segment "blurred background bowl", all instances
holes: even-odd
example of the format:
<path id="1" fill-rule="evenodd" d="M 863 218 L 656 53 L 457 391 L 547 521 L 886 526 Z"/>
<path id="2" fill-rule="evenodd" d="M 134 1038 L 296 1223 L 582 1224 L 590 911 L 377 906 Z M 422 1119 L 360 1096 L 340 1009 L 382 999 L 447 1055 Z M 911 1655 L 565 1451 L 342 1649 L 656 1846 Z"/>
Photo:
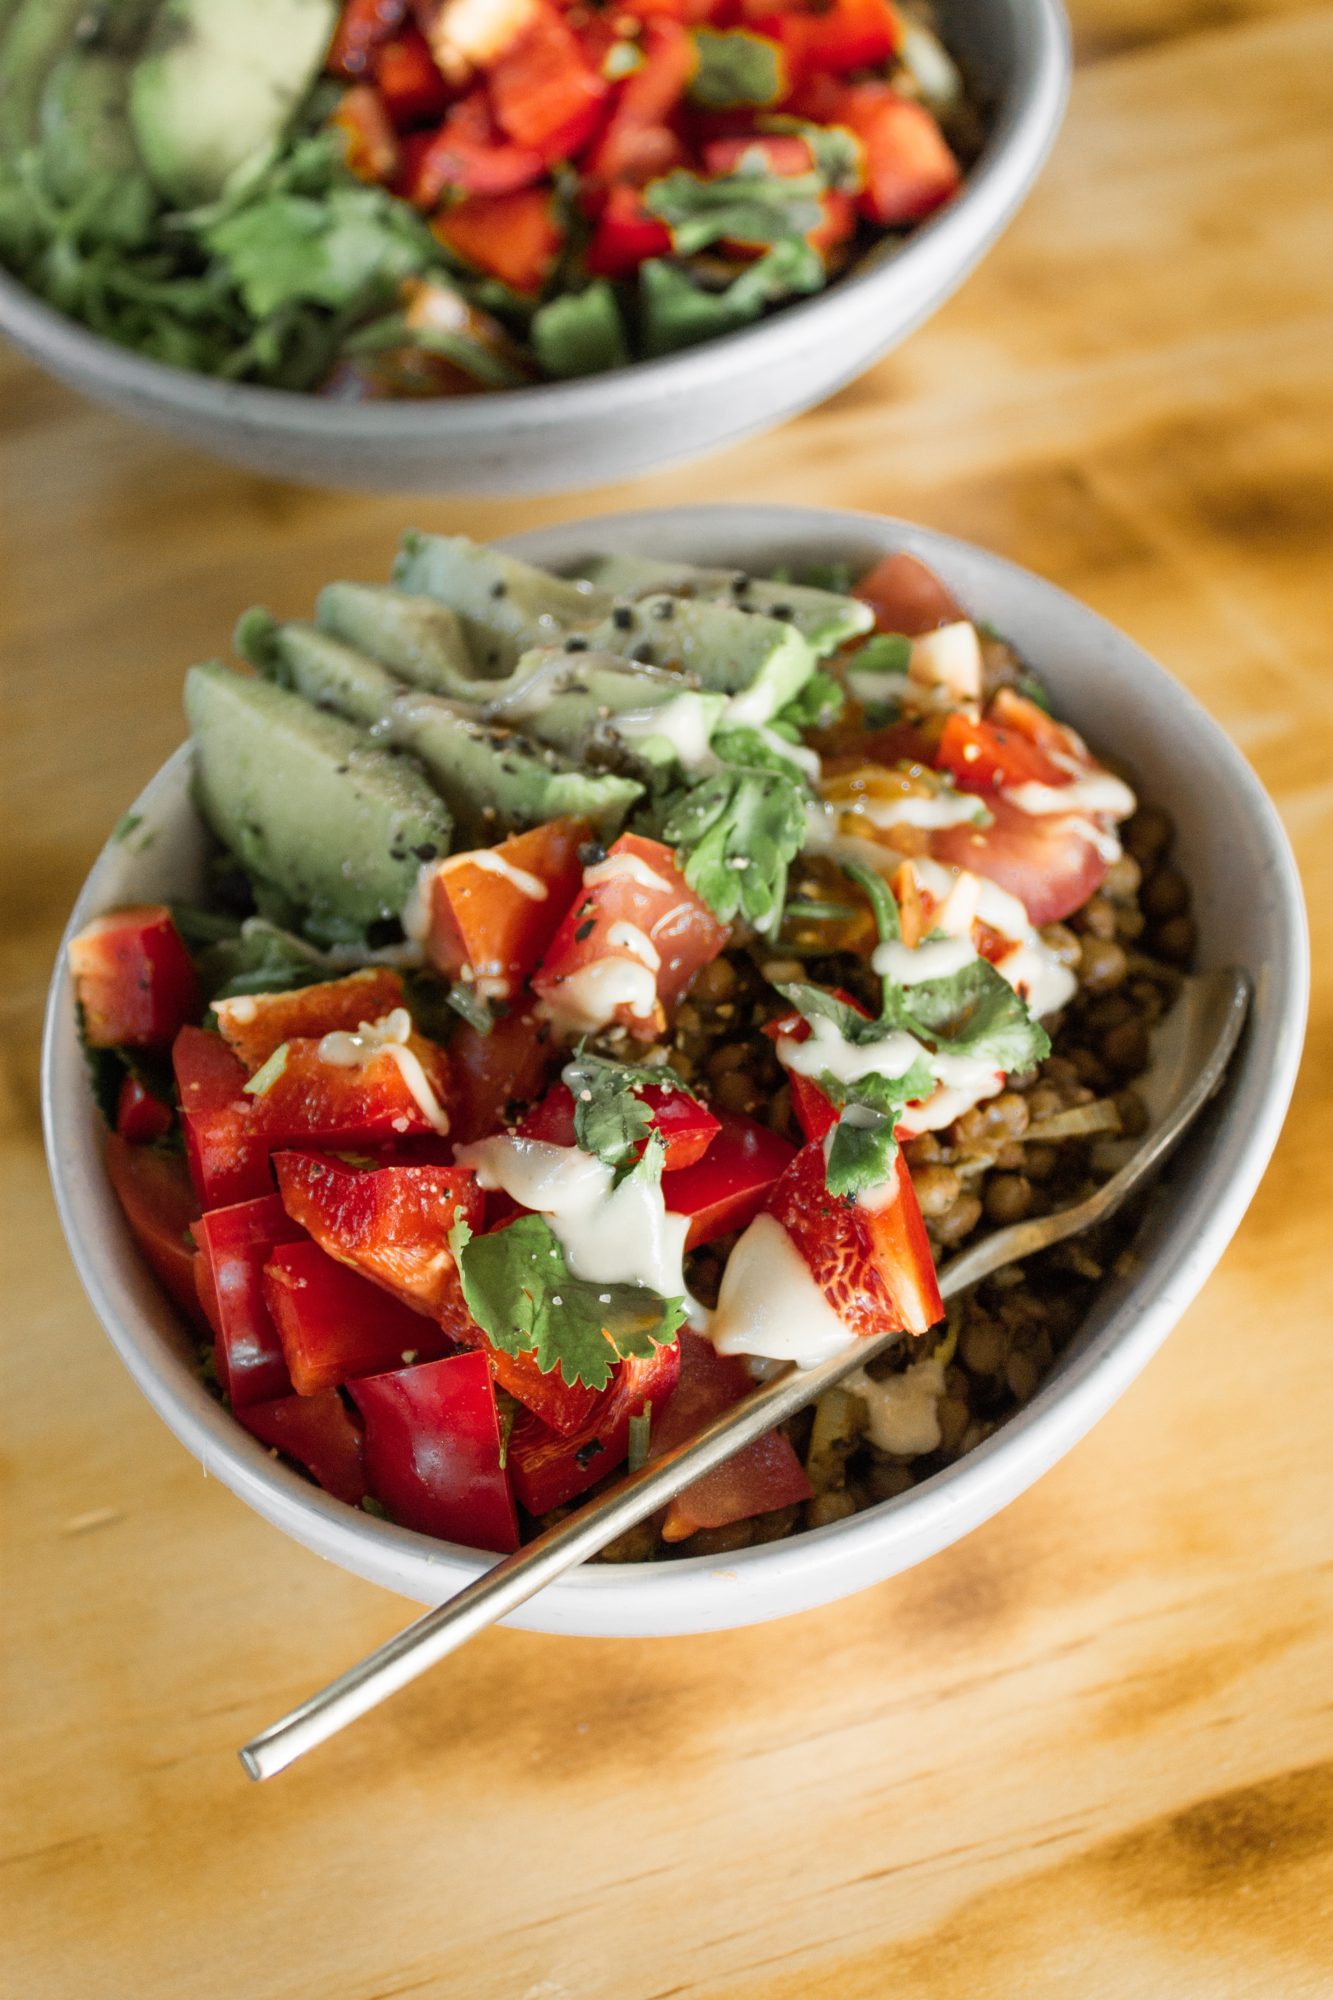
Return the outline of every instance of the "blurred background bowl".
<path id="1" fill-rule="evenodd" d="M 943 32 L 990 116 L 985 146 L 956 199 L 901 242 L 886 242 L 824 292 L 753 326 L 671 357 L 580 380 L 429 402 L 350 404 L 191 374 L 122 349 L 69 320 L 0 271 L 0 331 L 45 369 L 91 397 L 168 430 L 209 453 L 277 477 L 337 487 L 449 493 L 534 494 L 612 482 L 707 452 L 774 426 L 826 397 L 904 339 L 950 296 L 999 236 L 1032 188 L 1060 125 L 1069 79 L 1068 29 L 1058 0 L 945 0 L 939 11 Z"/>

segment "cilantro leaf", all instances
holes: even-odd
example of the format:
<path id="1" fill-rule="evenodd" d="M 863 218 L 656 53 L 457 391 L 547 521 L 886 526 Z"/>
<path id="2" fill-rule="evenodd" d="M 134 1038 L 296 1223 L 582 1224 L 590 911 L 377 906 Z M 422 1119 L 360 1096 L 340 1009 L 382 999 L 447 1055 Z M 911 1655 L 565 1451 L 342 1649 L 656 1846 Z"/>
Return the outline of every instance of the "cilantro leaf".
<path id="1" fill-rule="evenodd" d="M 438 262 L 438 253 L 421 219 L 379 188 L 335 185 L 319 197 L 279 191 L 220 219 L 202 232 L 205 246 L 224 261 L 247 309 L 257 320 L 296 300 L 341 309 L 380 295 L 391 298 L 396 283 Z"/>
<path id="2" fill-rule="evenodd" d="M 822 668 L 815 671 L 796 694 L 776 713 L 769 727 L 796 740 L 806 729 L 826 729 L 837 719 L 845 703 L 844 689 L 835 677 Z"/>
<path id="3" fill-rule="evenodd" d="M 781 919 L 790 862 L 802 848 L 806 834 L 805 792 L 785 764 L 783 769 L 728 768 L 706 778 L 668 800 L 660 837 L 677 851 L 684 878 L 722 922 L 731 922 L 739 913 L 759 932 L 770 932 Z"/>
<path id="4" fill-rule="evenodd" d="M 912 641 L 901 634 L 875 633 L 846 658 L 846 668 L 849 673 L 906 674 L 910 665 Z"/>
<path id="5" fill-rule="evenodd" d="M 775 42 L 742 29 L 721 32 L 700 28 L 693 34 L 699 65 L 687 92 L 694 101 L 713 110 L 724 110 L 747 105 L 770 106 L 784 95 L 786 82 L 780 51 Z"/>
<path id="6" fill-rule="evenodd" d="M 576 1145 L 615 1169 L 628 1164 L 642 1151 L 651 1134 L 653 1111 L 637 1094 L 641 1089 L 678 1090 L 693 1101 L 694 1095 L 669 1068 L 616 1062 L 582 1051 L 560 1072 L 573 1097 Z M 650 1153 L 660 1154 L 660 1146 L 648 1148 Z"/>
<path id="7" fill-rule="evenodd" d="M 742 327 L 757 319 L 766 307 L 795 295 L 820 291 L 828 279 L 821 258 L 801 236 L 781 240 L 720 290 L 706 289 L 685 267 L 665 259 L 649 259 L 639 268 L 643 347 L 649 356 L 664 355 Z"/>
<path id="8" fill-rule="evenodd" d="M 900 1078 L 874 1074 L 846 1083 L 824 1072 L 817 1081 L 840 1113 L 826 1156 L 826 1184 L 830 1193 L 840 1196 L 854 1195 L 885 1182 L 899 1147 L 894 1131 L 908 1105 L 930 1095 L 936 1081 L 925 1053 Z"/>
<path id="9" fill-rule="evenodd" d="M 930 1038 L 940 1052 L 977 1057 L 993 1064 L 997 1070 L 1021 1073 L 1045 1057 L 1051 1051 L 1049 1037 L 1019 995 L 989 961 L 979 957 L 953 975 L 904 989 L 896 1010 L 899 1024 L 916 1034 Z"/>
<path id="10" fill-rule="evenodd" d="M 506 1227 L 474 1237 L 460 1219 L 449 1235 L 468 1308 L 494 1344 L 509 1355 L 532 1354 L 543 1373 L 558 1371 L 569 1387 L 581 1383 L 598 1391 L 606 1386 L 618 1359 L 649 1358 L 657 1347 L 672 1343 L 688 1313 L 684 1299 L 667 1300 L 645 1286 L 581 1279 L 571 1274 L 562 1245 L 544 1217 L 527 1213 Z"/>
<path id="11" fill-rule="evenodd" d="M 596 280 L 581 292 L 560 294 L 537 309 L 531 324 L 531 338 L 538 360 L 548 374 L 562 379 L 597 374 L 627 364 L 630 358 L 623 322 L 613 289 L 605 280 Z"/>
<path id="12" fill-rule="evenodd" d="M 669 226 L 677 255 L 687 255 L 724 239 L 753 244 L 774 245 L 789 239 L 801 239 L 819 226 L 823 212 L 819 201 L 826 188 L 822 176 L 815 172 L 781 178 L 771 175 L 759 154 L 731 173 L 707 179 L 682 168 L 646 186 L 643 199 L 646 210 Z"/>

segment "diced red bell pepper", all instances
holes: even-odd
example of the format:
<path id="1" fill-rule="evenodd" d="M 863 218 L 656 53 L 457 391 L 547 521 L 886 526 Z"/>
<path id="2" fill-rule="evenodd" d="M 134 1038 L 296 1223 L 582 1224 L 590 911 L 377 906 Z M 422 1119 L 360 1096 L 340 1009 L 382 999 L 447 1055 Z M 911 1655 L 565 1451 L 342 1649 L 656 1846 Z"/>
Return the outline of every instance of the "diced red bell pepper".
<path id="1" fill-rule="evenodd" d="M 366 1495 L 362 1435 L 336 1389 L 311 1396 L 288 1395 L 269 1401 L 251 1404 L 235 1413 L 243 1426 L 262 1443 L 297 1461 L 328 1494 L 355 1507 Z"/>
<path id="2" fill-rule="evenodd" d="M 661 1531 L 666 1542 L 682 1541 L 699 1529 L 719 1527 L 805 1501 L 813 1495 L 809 1480 L 788 1438 L 776 1429 L 742 1448 L 717 1468 L 693 1482 L 670 1502 Z M 679 1385 L 659 1418 L 655 1409 L 650 1430 L 649 1456 L 652 1460 L 695 1436 L 715 1417 L 753 1392 L 756 1383 L 741 1359 L 718 1355 L 709 1342 L 688 1329 L 682 1329 Z"/>
<path id="3" fill-rule="evenodd" d="M 215 1362 L 219 1381 L 233 1408 L 291 1393 L 292 1384 L 278 1331 L 266 1300 L 262 1270 L 277 1246 L 295 1243 L 304 1233 L 288 1216 L 276 1194 L 207 1212 L 194 1230 L 209 1266 L 211 1296 L 216 1313 Z"/>
<path id="4" fill-rule="evenodd" d="M 199 1010 L 197 978 L 185 946 L 165 904 L 127 907 L 96 919 L 69 942 L 68 953 L 84 1038 L 94 1048 L 121 1046 L 146 1048 L 167 1046 L 184 1023 Z"/>
<path id="5" fill-rule="evenodd" d="M 172 1060 L 182 1115 L 190 1177 L 202 1208 L 221 1208 L 273 1193 L 268 1145 L 252 1133 L 249 1101 L 242 1090 L 247 1077 L 243 1065 L 217 1034 L 188 1025 L 179 1032 L 172 1046 Z"/>
<path id="6" fill-rule="evenodd" d="M 135 1075 L 127 1073 L 122 1083 L 117 1104 L 116 1131 L 131 1144 L 151 1143 L 165 1136 L 173 1122 L 172 1108 L 158 1097 Z"/>
<path id="7" fill-rule="evenodd" d="M 413 136 L 405 152 L 405 173 L 399 191 L 420 208 L 432 210 L 447 191 L 480 195 L 502 195 L 533 185 L 544 177 L 547 166 L 540 152 L 512 144 L 495 123 L 485 91 L 478 88 L 452 106 L 435 134 Z"/>
<path id="8" fill-rule="evenodd" d="M 518 1530 L 509 1478 L 501 1461 L 500 1425 L 492 1378 L 484 1355 L 467 1353 L 358 1380 L 348 1386 L 365 1422 L 364 1459 L 369 1488 L 398 1524 L 441 1539 L 503 1553 L 518 1547 Z"/>
<path id="9" fill-rule="evenodd" d="M 821 9 L 790 8 L 777 12 L 762 22 L 764 32 L 777 40 L 785 55 L 793 81 L 883 66 L 896 53 L 901 43 L 902 23 L 890 0 L 835 0 Z"/>
<path id="10" fill-rule="evenodd" d="M 702 149 L 704 169 L 709 175 L 722 176 L 734 173 L 745 159 L 756 154 L 762 157 L 767 173 L 780 178 L 801 176 L 815 170 L 814 153 L 808 141 L 797 134 L 773 134 L 756 133 L 725 135 L 709 140 Z"/>
<path id="11" fill-rule="evenodd" d="M 204 1321 L 216 1340 L 220 1333 L 221 1325 L 221 1316 L 209 1258 L 202 1249 L 196 1249 L 193 1258 L 193 1271 L 198 1307 Z"/>
<path id="12" fill-rule="evenodd" d="M 583 872 L 578 850 L 593 837 L 586 821 L 563 817 L 510 837 L 491 848 L 453 855 L 433 866 L 429 878 L 427 955 L 434 966 L 450 978 L 462 976 L 475 983 L 483 998 L 509 999 L 516 995 L 534 970 L 579 887 Z"/>
<path id="13" fill-rule="evenodd" d="M 573 1029 L 590 1032 L 615 1022 L 639 1039 L 652 1039 L 662 1031 L 667 1015 L 700 969 L 719 954 L 730 934 L 685 881 L 668 846 L 637 835 L 625 833 L 614 843 L 605 860 L 585 870 L 582 886 L 530 983 L 553 1017 Z"/>
<path id="14" fill-rule="evenodd" d="M 806 234 L 806 240 L 828 266 L 836 252 L 854 236 L 857 225 L 856 199 L 846 191 L 834 189 L 819 197 L 823 220 Z"/>
<path id="15" fill-rule="evenodd" d="M 346 0 L 326 60 L 326 68 L 334 74 L 353 80 L 365 75 L 371 69 L 373 53 L 378 45 L 392 36 L 405 19 L 408 11 L 408 0 Z"/>
<path id="16" fill-rule="evenodd" d="M 602 1393 L 582 1384 L 567 1384 L 559 1370 L 542 1371 L 532 1351 L 513 1355 L 496 1346 L 474 1321 L 467 1330 L 459 1329 L 460 1343 L 486 1354 L 495 1382 L 544 1425 L 562 1437 L 582 1433 Z"/>
<path id="17" fill-rule="evenodd" d="M 354 84 L 343 96 L 330 116 L 329 122 L 343 137 L 345 163 L 351 172 L 367 182 L 388 185 L 394 181 L 400 167 L 400 147 L 383 100 L 373 84 Z"/>
<path id="18" fill-rule="evenodd" d="M 294 1038 L 316 1038 L 338 1030 L 355 1031 L 361 1023 L 377 1021 L 405 1002 L 401 974 L 386 967 L 373 967 L 290 991 L 239 996 L 215 1001 L 212 1006 L 224 1042 L 253 1074 L 282 1043 Z"/>
<path id="19" fill-rule="evenodd" d="M 106 1142 L 106 1162 L 109 1179 L 140 1251 L 167 1292 L 195 1320 L 200 1316 L 193 1268 L 194 1246 L 189 1235 L 199 1215 L 184 1163 L 178 1155 L 131 1144 L 117 1133 L 109 1133 Z"/>
<path id="20" fill-rule="evenodd" d="M 852 86 L 843 93 L 836 119 L 860 138 L 865 156 L 865 188 L 858 201 L 863 214 L 881 226 L 895 227 L 921 221 L 951 197 L 961 184 L 961 168 L 930 111 L 923 104 L 900 95 L 887 83 L 869 82 Z"/>
<path id="21" fill-rule="evenodd" d="M 586 265 L 590 275 L 615 279 L 631 275 L 648 259 L 669 255 L 672 245 L 671 234 L 665 223 L 645 209 L 638 189 L 628 184 L 613 187 L 597 219 L 585 256 Z"/>
<path id="22" fill-rule="evenodd" d="M 541 0 L 515 41 L 489 66 L 488 82 L 492 107 L 499 125 L 518 145 L 538 151 L 548 163 L 576 154 L 587 141 L 598 121 L 610 86 L 589 63 L 563 14 L 545 0 Z"/>
<path id="23" fill-rule="evenodd" d="M 433 233 L 448 249 L 474 269 L 491 275 L 517 292 L 530 295 L 541 291 L 555 266 L 564 239 L 553 192 L 546 187 L 533 187 L 506 194 L 469 196 L 438 213 L 431 225 Z"/>
<path id="24" fill-rule="evenodd" d="M 437 67 L 426 39 L 414 24 L 407 24 L 400 33 L 376 47 L 374 58 L 374 80 L 393 125 L 398 128 L 422 123 L 442 115 L 449 101 L 449 88 Z"/>
<path id="25" fill-rule="evenodd" d="M 662 1191 L 667 1212 L 691 1217 L 685 1248 L 695 1249 L 746 1226 L 761 1209 L 768 1192 L 795 1156 L 795 1147 L 770 1128 L 740 1114 L 719 1113 L 720 1128 L 704 1157 L 694 1165 L 663 1176 Z"/>
<path id="26" fill-rule="evenodd" d="M 562 1437 L 531 1414 L 518 1417 L 509 1436 L 508 1462 L 518 1500 L 531 1515 L 540 1516 L 584 1492 L 623 1462 L 628 1449 L 629 1421 L 651 1403 L 654 1413 L 665 1405 L 677 1381 L 680 1364 L 679 1342 L 657 1348 L 649 1359 L 622 1361 L 580 1432 Z"/>
<path id="27" fill-rule="evenodd" d="M 435 1321 L 410 1307 L 325 1253 L 315 1242 L 295 1240 L 271 1250 L 263 1269 L 263 1296 L 277 1332 L 293 1389 L 300 1395 L 313 1395 L 358 1377 L 451 1352 L 454 1344 Z"/>
<path id="28" fill-rule="evenodd" d="M 1069 783 L 1071 775 L 1029 739 L 990 721 L 975 721 L 959 710 L 953 710 L 945 720 L 935 759 L 936 766 L 949 774 L 960 789 L 976 793 L 1032 782 L 1057 786 Z"/>
<path id="29" fill-rule="evenodd" d="M 393 1294 L 401 1302 L 440 1321 L 455 1340 L 464 1337 L 460 1327 L 471 1324 L 447 1236 L 460 1217 L 476 1232 L 482 1225 L 483 1198 L 474 1175 L 462 1168 L 422 1165 L 385 1166 L 368 1172 L 313 1152 L 280 1152 L 274 1162 L 285 1209 L 329 1255 Z"/>
<path id="30" fill-rule="evenodd" d="M 390 1143 L 396 1138 L 440 1129 L 413 1091 L 391 1047 L 373 1049 L 364 1060 L 345 1066 L 321 1058 L 318 1038 L 291 1038 L 286 1044 L 286 1063 L 266 1089 L 252 1097 L 251 1130 L 270 1147 L 306 1143 L 339 1146 Z M 449 1097 L 449 1070 L 444 1050 L 414 1032 L 403 1048 L 419 1064 L 423 1079 L 443 1113 Z"/>
<path id="31" fill-rule="evenodd" d="M 867 1207 L 856 1199 L 827 1193 L 823 1145 L 813 1140 L 802 1149 L 769 1194 L 765 1208 L 788 1232 L 825 1296 L 851 1334 L 866 1338 L 893 1331 L 924 1333 L 944 1316 L 931 1251 L 909 1174 L 901 1153 L 895 1158 L 891 1194 L 880 1207 Z"/>
<path id="32" fill-rule="evenodd" d="M 558 1053 L 547 1025 L 527 1007 L 495 1020 L 485 1035 L 463 1020 L 450 1038 L 449 1049 L 453 1082 L 452 1132 L 455 1140 L 463 1144 L 495 1133 L 511 1118 L 540 1097 Z"/>
<path id="33" fill-rule="evenodd" d="M 1068 764 L 1072 762 L 1088 770 L 1098 768 L 1085 742 L 1072 728 L 1058 721 L 1032 700 L 1006 685 L 998 690 L 990 703 L 987 718 L 992 724 L 1022 738 L 1048 756 L 1054 766 L 1068 776 L 1077 774 L 1069 771 Z"/>
<path id="34" fill-rule="evenodd" d="M 877 630 L 914 637 L 965 618 L 966 613 L 946 585 L 925 563 L 905 552 L 896 552 L 881 559 L 857 582 L 853 594 L 873 607 Z"/>
<path id="35" fill-rule="evenodd" d="M 642 64 L 622 82 L 608 124 L 587 162 L 587 173 L 604 182 L 624 181 L 639 185 L 671 169 L 684 156 L 681 143 L 671 124 L 699 65 L 695 38 L 676 20 L 660 17 L 650 20 L 641 42 Z"/>
<path id="36" fill-rule="evenodd" d="M 651 1129 L 665 1142 L 664 1172 L 685 1170 L 702 1159 L 721 1127 L 717 1116 L 686 1091 L 666 1084 L 646 1086 L 635 1093 L 651 1111 Z M 575 1144 L 574 1099 L 567 1085 L 560 1081 L 544 1097 L 519 1126 L 520 1135 L 567 1148 Z M 639 1158 L 647 1142 L 645 1138 L 634 1155 Z"/>

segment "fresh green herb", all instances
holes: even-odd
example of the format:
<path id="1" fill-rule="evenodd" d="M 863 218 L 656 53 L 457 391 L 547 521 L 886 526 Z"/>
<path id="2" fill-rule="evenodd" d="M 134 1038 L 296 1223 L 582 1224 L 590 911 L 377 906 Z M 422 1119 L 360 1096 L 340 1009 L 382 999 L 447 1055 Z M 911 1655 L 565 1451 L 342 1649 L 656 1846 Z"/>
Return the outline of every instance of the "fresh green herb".
<path id="1" fill-rule="evenodd" d="M 828 728 L 839 716 L 845 703 L 845 694 L 840 682 L 823 668 L 815 671 L 796 694 L 775 714 L 771 728 L 795 741 L 807 730 Z"/>
<path id="2" fill-rule="evenodd" d="M 575 1138 L 578 1146 L 616 1170 L 635 1159 L 651 1132 L 653 1112 L 637 1093 L 646 1088 L 679 1092 L 691 1100 L 694 1094 L 668 1068 L 618 1063 L 581 1050 L 560 1074 L 573 1096 Z"/>
<path id="3" fill-rule="evenodd" d="M 711 110 L 725 110 L 747 105 L 765 106 L 775 104 L 785 93 L 786 83 L 780 51 L 774 42 L 742 29 L 722 32 L 696 28 L 694 39 L 699 66 L 689 87 L 689 97 Z"/>
<path id="4" fill-rule="evenodd" d="M 597 280 L 580 292 L 560 295 L 537 309 L 531 324 L 531 338 L 538 360 L 548 374 L 560 378 L 597 374 L 628 364 L 630 356 L 623 323 L 613 288 L 604 280 Z"/>
<path id="5" fill-rule="evenodd" d="M 643 343 L 648 355 L 664 355 L 750 324 L 771 304 L 823 288 L 826 274 L 817 252 L 802 238 L 780 241 L 721 289 L 708 289 L 688 268 L 664 259 L 650 259 L 639 269 Z"/>
<path id="6" fill-rule="evenodd" d="M 781 918 L 790 861 L 801 851 L 806 835 L 805 790 L 777 754 L 770 753 L 781 768 L 727 768 L 667 798 L 660 837 L 676 850 L 686 881 L 724 923 L 740 915 L 760 933 L 772 932 Z"/>
<path id="7" fill-rule="evenodd" d="M 619 81 L 641 69 L 646 59 L 642 50 L 636 42 L 629 40 L 620 40 L 611 45 L 602 63 L 602 75 L 611 81 Z"/>
<path id="8" fill-rule="evenodd" d="M 847 657 L 845 665 L 850 676 L 871 672 L 878 674 L 905 674 L 910 666 L 911 640 L 901 634 L 875 633 Z"/>
<path id="9" fill-rule="evenodd" d="M 128 812 L 120 818 L 112 832 L 111 841 L 117 844 L 127 842 L 143 822 L 143 815 L 133 812 Z"/>
<path id="10" fill-rule="evenodd" d="M 330 978 L 331 970 L 319 950 L 262 917 L 249 918 L 240 925 L 221 930 L 227 919 L 215 919 L 219 929 L 210 942 L 203 928 L 211 913 L 191 911 L 183 934 L 189 944 L 193 933 L 199 936 L 196 964 L 203 989 L 210 1000 L 234 998 L 250 994 L 292 990 Z"/>
<path id="11" fill-rule="evenodd" d="M 243 1092 L 255 1097 L 263 1097 L 286 1070 L 290 1046 L 284 1041 L 270 1055 L 257 1071 L 243 1085 Z"/>
<path id="12" fill-rule="evenodd" d="M 449 1235 L 468 1308 L 495 1345 L 511 1355 L 533 1354 L 542 1372 L 558 1372 L 568 1386 L 606 1387 L 618 1359 L 649 1358 L 658 1346 L 671 1344 L 688 1314 L 684 1299 L 665 1299 L 645 1286 L 580 1279 L 570 1271 L 563 1247 L 545 1217 L 524 1214 L 504 1229 L 473 1237 L 461 1217 Z"/>
<path id="13" fill-rule="evenodd" d="M 449 987 L 446 997 L 446 1004 L 475 1030 L 484 1036 L 491 1032 L 495 1018 L 490 1006 L 478 993 L 475 987 L 460 982 L 456 982 Z"/>
<path id="14" fill-rule="evenodd" d="M 784 917 L 804 922 L 834 922 L 852 919 L 857 912 L 849 905 L 826 900 L 793 898 L 785 906 Z"/>
<path id="15" fill-rule="evenodd" d="M 398 283 L 439 263 L 438 250 L 424 222 L 411 209 L 382 190 L 367 186 L 334 184 L 313 195 L 273 191 L 202 229 L 204 247 L 225 261 L 247 312 L 260 321 L 292 302 L 342 308 L 361 306 L 377 297 L 391 298 Z"/>
<path id="16" fill-rule="evenodd" d="M 825 191 L 824 178 L 816 172 L 780 178 L 769 173 L 759 152 L 732 173 L 707 179 L 682 168 L 648 185 L 643 196 L 645 209 L 670 227 L 676 254 L 684 256 L 723 240 L 771 246 L 787 241 L 804 239 L 822 220 L 821 198 Z"/>
<path id="17" fill-rule="evenodd" d="M 1049 693 L 1041 681 L 1029 672 L 1025 672 L 1020 678 L 1017 684 L 1017 691 L 1048 714 L 1053 714 Z"/>

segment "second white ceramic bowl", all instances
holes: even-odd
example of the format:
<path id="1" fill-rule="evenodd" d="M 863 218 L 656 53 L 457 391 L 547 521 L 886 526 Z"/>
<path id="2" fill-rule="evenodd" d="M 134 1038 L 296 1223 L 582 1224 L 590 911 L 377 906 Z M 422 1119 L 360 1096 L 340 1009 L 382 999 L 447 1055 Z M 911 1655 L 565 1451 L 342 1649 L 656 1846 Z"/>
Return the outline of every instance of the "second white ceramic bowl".
<path id="1" fill-rule="evenodd" d="M 1153 1198 L 1132 1278 L 1111 1283 L 1035 1398 L 969 1456 L 898 1498 L 831 1526 L 728 1556 L 581 1569 L 558 1582 L 512 1621 L 540 1630 L 616 1636 L 671 1634 L 746 1624 L 822 1604 L 907 1568 L 953 1542 L 1024 1490 L 1082 1437 L 1144 1366 L 1210 1273 L 1243 1215 L 1275 1144 L 1296 1075 L 1306 1012 L 1308 957 L 1300 882 L 1278 817 L 1248 765 L 1194 698 L 1130 640 L 1059 590 L 997 557 L 939 534 L 869 515 L 796 508 L 719 507 L 622 515 L 544 530 L 507 543 L 516 554 L 567 570 L 595 551 L 622 551 L 764 571 L 772 563 L 849 559 L 867 566 L 888 550 L 906 548 L 934 567 L 968 608 L 1007 635 L 1049 682 L 1058 712 L 1136 771 L 1145 798 L 1166 803 L 1177 821 L 1179 859 L 1194 889 L 1201 965 L 1242 964 L 1255 988 L 1251 1019 L 1227 1084 Z M 43 1106 L 51 1175 L 69 1247 L 99 1318 L 147 1399 L 206 1469 L 287 1534 L 345 1568 L 426 1604 L 446 1599 L 492 1559 L 379 1521 L 335 1501 L 271 1458 L 202 1387 L 191 1370 L 187 1335 L 135 1252 L 102 1167 L 102 1135 L 75 1034 L 73 998 L 62 955 L 51 986 L 43 1059 Z M 198 896 L 206 842 L 189 794 L 189 751 L 177 752 L 133 804 L 142 820 L 132 840 L 109 843 L 94 866 L 71 916 L 70 932 L 117 903 Z"/>

